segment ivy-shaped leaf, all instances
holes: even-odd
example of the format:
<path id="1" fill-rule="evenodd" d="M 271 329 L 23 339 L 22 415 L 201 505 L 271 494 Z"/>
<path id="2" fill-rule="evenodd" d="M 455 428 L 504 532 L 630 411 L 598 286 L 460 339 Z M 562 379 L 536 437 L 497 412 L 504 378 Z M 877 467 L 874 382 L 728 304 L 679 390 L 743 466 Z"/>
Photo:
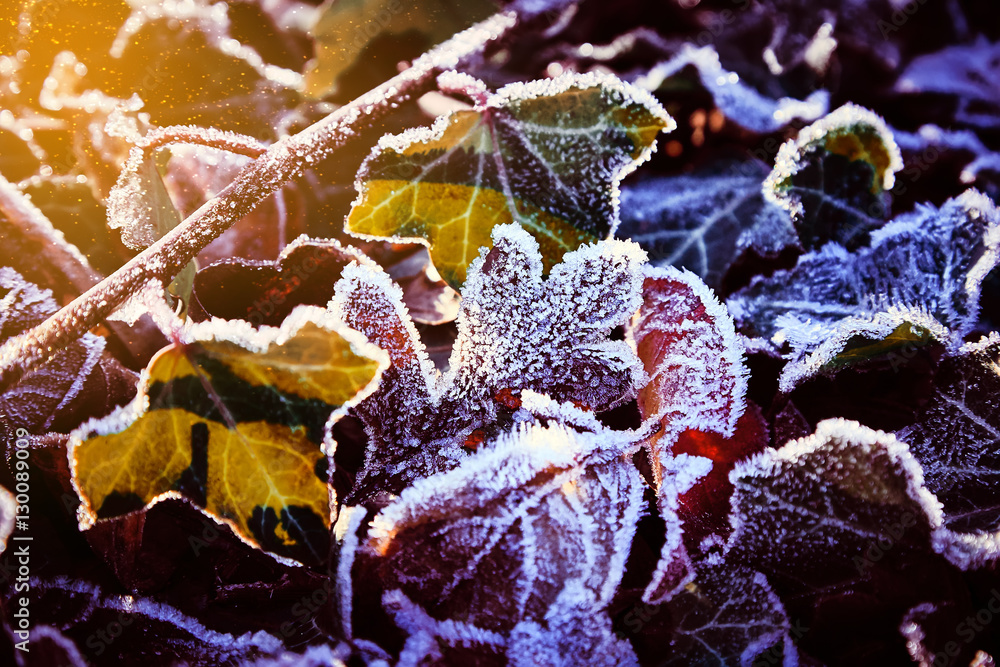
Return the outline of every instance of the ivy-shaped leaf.
<path id="1" fill-rule="evenodd" d="M 7 419 L 10 429 L 22 428 L 37 434 L 49 431 L 68 432 L 86 418 L 102 416 L 131 398 L 135 390 L 136 374 L 122 366 L 105 351 L 106 339 L 87 333 L 61 351 L 47 363 L 29 373 L 0 396 L 0 413 Z M 59 309 L 49 290 L 43 290 L 25 280 L 15 270 L 0 266 L 0 342 L 40 324 Z"/>
<path id="2" fill-rule="evenodd" d="M 1000 212 L 988 197 L 971 190 L 935 209 L 925 205 L 872 234 L 871 245 L 851 253 L 835 243 L 801 257 L 795 268 L 756 279 L 729 299 L 728 304 L 742 332 L 760 339 L 758 345 L 788 346 L 790 362 L 781 374 L 781 389 L 788 391 L 801 380 L 821 371 L 834 370 L 849 363 L 904 347 L 925 344 L 934 339 L 954 345 L 977 325 L 981 284 L 992 269 L 1000 262 Z"/>
<path id="3" fill-rule="evenodd" d="M 334 306 L 342 319 L 389 353 L 392 364 L 378 392 L 357 407 L 370 439 L 362 479 L 377 475 L 370 488 L 398 494 L 412 479 L 454 467 L 464 456 L 460 449 L 466 437 L 479 427 L 494 428 L 499 413 L 511 414 L 517 408 L 518 394 L 526 389 L 547 394 L 559 401 L 576 401 L 596 411 L 611 408 L 633 397 L 645 379 L 639 361 L 625 342 L 611 340 L 612 329 L 625 323 L 639 305 L 641 270 L 645 257 L 635 244 L 615 240 L 596 243 L 567 254 L 546 280 L 542 276 L 542 261 L 536 241 L 516 224 L 494 228 L 492 250 L 483 249 L 471 266 L 458 317 L 458 335 L 450 360 L 448 373 L 442 377 L 431 364 L 402 301 L 402 291 L 382 272 L 370 266 L 348 266 L 338 286 Z"/>
<path id="4" fill-rule="evenodd" d="M 943 360 L 934 377 L 935 393 L 914 424 L 901 430 L 896 436 L 908 444 L 913 455 L 922 464 L 926 487 L 934 493 L 943 506 L 945 527 L 979 545 L 971 566 L 981 566 L 1000 557 L 1000 499 L 996 493 L 1000 480 L 1000 453 L 996 444 L 1000 438 L 1000 336 L 995 333 L 979 343 L 966 345 L 959 354 Z"/>
<path id="5" fill-rule="evenodd" d="M 464 461 L 457 469 L 417 481 L 378 514 L 369 532 L 371 556 L 381 561 L 380 570 L 387 588 L 398 589 L 440 621 L 452 619 L 511 638 L 511 660 L 527 639 L 552 633 L 545 656 L 561 643 L 626 654 L 631 652 L 615 640 L 609 642 L 587 617 L 601 615 L 613 597 L 622 576 L 641 509 L 644 484 L 637 470 L 620 456 L 630 445 L 629 438 L 609 431 L 582 433 L 557 425 L 524 425 Z M 595 662 L 607 662 L 607 653 L 592 656 Z M 605 619 L 604 632 L 610 636 L 610 619 Z M 569 664 L 564 657 L 552 664 Z"/>
<path id="6" fill-rule="evenodd" d="M 506 389 L 529 389 L 554 396 L 558 401 L 577 401 L 596 411 L 612 408 L 633 397 L 645 380 L 635 355 L 624 341 L 610 340 L 612 329 L 624 324 L 640 305 L 640 291 L 645 254 L 634 243 L 612 240 L 588 245 L 565 255 L 543 280 L 544 253 L 531 235 L 515 224 L 494 229 L 493 249 L 474 260 L 463 291 L 458 323 L 459 333 L 450 362 L 451 374 L 446 378 L 461 394 L 486 406 L 497 392 Z"/>
<path id="7" fill-rule="evenodd" d="M 325 559 L 330 516 L 324 454 L 321 448 L 329 416 L 370 392 L 386 363 L 384 354 L 322 309 L 303 305 L 289 316 L 280 329 L 267 327 L 256 332 L 246 323 L 216 321 L 192 327 L 187 341 L 163 349 L 150 363 L 143 375 L 140 394 L 133 403 L 103 420 L 86 424 L 72 434 L 70 454 L 74 483 L 82 499 L 81 526 L 88 527 L 94 520 L 137 510 L 165 497 L 184 496 L 219 520 L 228 522 L 243 539 L 277 554 L 311 563 Z"/>
<path id="8" fill-rule="evenodd" d="M 618 237 L 632 239 L 650 254 L 650 263 L 658 267 L 670 265 L 692 271 L 713 288 L 718 288 L 729 267 L 745 252 L 752 251 L 761 256 L 772 256 L 797 243 L 797 235 L 787 211 L 764 198 L 761 187 L 769 172 L 761 162 L 749 161 L 716 166 L 689 174 L 654 178 L 623 186 L 621 201 L 622 222 L 617 232 Z"/>
<path id="9" fill-rule="evenodd" d="M 311 239 L 304 235 L 289 243 L 274 262 L 263 262 L 236 258 L 220 261 L 201 269 L 195 276 L 192 310 L 196 311 L 199 319 L 214 317 L 245 320 L 256 326 L 262 325 L 279 326 L 297 305 L 311 305 L 325 307 L 334 295 L 334 285 L 345 267 L 352 261 L 369 262 L 360 251 L 333 240 Z"/>
<path id="10" fill-rule="evenodd" d="M 796 139 L 787 141 L 779 150 L 773 171 L 764 184 L 764 193 L 767 198 L 789 211 L 795 223 L 802 246 L 807 250 L 818 249 L 830 240 L 852 249 L 866 243 L 872 231 L 883 225 L 888 213 L 887 193 L 894 185 L 894 175 L 903 165 L 900 152 L 883 120 L 868 110 L 848 104 L 802 130 Z"/>
<path id="11" fill-rule="evenodd" d="M 440 118 L 430 129 L 420 128 L 383 138 L 359 171 L 358 196 L 344 228 L 354 235 L 427 243 L 435 267 L 446 282 L 458 289 L 465 282 L 467 270 L 482 246 L 489 247 L 493 227 L 516 221 L 539 241 L 546 271 L 582 244 L 611 236 L 618 224 L 618 182 L 650 155 L 659 131 L 673 129 L 674 123 L 651 95 L 609 76 L 576 74 L 524 84 L 512 84 L 490 95 L 481 84 L 461 81 L 477 99 L 477 106 Z"/>

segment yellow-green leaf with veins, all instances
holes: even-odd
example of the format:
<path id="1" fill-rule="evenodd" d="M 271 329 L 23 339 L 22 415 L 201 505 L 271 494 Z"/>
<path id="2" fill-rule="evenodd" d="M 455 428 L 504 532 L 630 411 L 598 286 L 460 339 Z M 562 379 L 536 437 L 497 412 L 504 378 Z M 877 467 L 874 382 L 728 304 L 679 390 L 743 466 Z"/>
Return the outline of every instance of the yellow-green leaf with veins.
<path id="1" fill-rule="evenodd" d="M 233 527 L 242 538 L 280 556 L 307 562 L 321 562 L 327 553 L 330 515 L 323 440 L 330 414 L 372 392 L 388 360 L 385 354 L 320 308 L 302 306 L 293 311 L 280 328 L 265 327 L 256 333 L 247 325 L 221 321 L 192 328 L 188 342 L 171 345 L 156 355 L 146 370 L 140 394 L 132 404 L 102 420 L 84 426 L 73 435 L 71 460 L 74 483 L 82 498 L 81 524 L 140 509 L 165 497 L 182 496 Z"/>
<path id="2" fill-rule="evenodd" d="M 652 96 L 610 76 L 572 74 L 549 80 L 507 86 L 495 94 L 455 76 L 479 102 L 472 110 L 459 111 L 438 120 L 430 129 L 412 129 L 400 135 L 384 137 L 361 168 L 358 184 L 360 195 L 348 217 L 345 230 L 357 236 L 427 243 L 434 265 L 445 280 L 457 289 L 464 283 L 467 269 L 483 246 L 490 247 L 493 227 L 517 221 L 539 242 L 546 273 L 567 252 L 613 234 L 618 223 L 618 183 L 649 155 L 660 131 L 673 129 L 674 123 Z"/>

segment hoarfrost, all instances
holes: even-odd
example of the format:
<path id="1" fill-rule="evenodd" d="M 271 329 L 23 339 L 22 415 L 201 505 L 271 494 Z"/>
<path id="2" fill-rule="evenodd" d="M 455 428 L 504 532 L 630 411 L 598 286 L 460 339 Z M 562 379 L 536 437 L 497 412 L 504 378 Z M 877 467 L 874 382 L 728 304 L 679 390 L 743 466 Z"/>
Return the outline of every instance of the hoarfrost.
<path id="1" fill-rule="evenodd" d="M 594 641 L 589 623 L 572 631 L 565 617 L 585 599 L 587 615 L 600 615 L 611 601 L 621 579 L 643 503 L 644 484 L 637 470 L 602 442 L 614 434 L 579 433 L 560 425 L 543 426 L 522 424 L 451 471 L 416 481 L 374 519 L 369 532 L 371 553 L 382 560 L 387 587 L 397 586 L 436 618 L 453 618 L 499 634 L 546 624 L 550 631 L 575 633 L 578 640 Z"/>
<path id="2" fill-rule="evenodd" d="M 883 333 L 889 324 L 907 321 L 924 328 L 953 348 L 977 325 L 982 281 L 1000 261 L 1000 212 L 989 198 L 971 189 L 937 209 L 924 205 L 872 234 L 871 244 L 852 253 L 834 243 L 800 257 L 795 268 L 757 278 L 727 301 L 741 332 L 771 342 L 774 351 L 787 343 L 789 364 L 780 381 L 787 390 L 821 366 L 827 364 L 854 334 L 865 339 Z"/>
<path id="3" fill-rule="evenodd" d="M 653 92 L 660 87 L 665 80 L 677 74 L 686 67 L 691 66 L 696 68 L 703 86 L 713 96 L 716 106 L 732 121 L 749 130 L 760 133 L 775 132 L 797 118 L 812 122 L 827 112 L 829 104 L 829 93 L 822 89 L 814 91 L 804 101 L 791 98 L 769 99 L 740 81 L 739 76 L 722 68 L 714 46 L 695 47 L 686 43 L 679 53 L 669 60 L 657 65 L 636 80 L 636 86 Z"/>
<path id="4" fill-rule="evenodd" d="M 458 337 L 450 362 L 449 383 L 490 411 L 490 397 L 503 388 L 529 389 L 550 395 L 560 401 L 573 400 L 596 410 L 611 408 L 634 396 L 645 379 L 637 359 L 625 342 L 608 340 L 611 329 L 625 323 L 640 304 L 641 270 L 646 255 L 634 243 L 606 240 L 567 254 L 544 281 L 537 242 L 517 224 L 493 228 L 494 248 L 473 262 L 462 295 Z"/>

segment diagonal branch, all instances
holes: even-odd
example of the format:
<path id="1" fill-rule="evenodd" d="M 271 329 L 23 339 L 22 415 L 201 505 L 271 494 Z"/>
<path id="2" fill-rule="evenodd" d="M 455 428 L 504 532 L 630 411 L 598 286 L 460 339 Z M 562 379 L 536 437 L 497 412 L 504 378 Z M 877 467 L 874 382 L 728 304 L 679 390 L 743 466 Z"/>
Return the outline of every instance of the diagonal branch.
<path id="1" fill-rule="evenodd" d="M 302 173 L 307 166 L 326 158 L 356 135 L 359 128 L 387 113 L 399 103 L 433 89 L 437 75 L 478 52 L 513 26 L 517 17 L 512 13 L 499 13 L 448 40 L 419 58 L 409 68 L 294 136 L 282 138 L 240 172 L 232 184 L 189 216 L 185 221 L 111 275 L 38 326 L 0 345 L 0 390 L 10 386 L 31 369 L 46 361 L 112 313 L 151 279 L 158 279 L 166 284 L 200 251 L 284 183 Z"/>

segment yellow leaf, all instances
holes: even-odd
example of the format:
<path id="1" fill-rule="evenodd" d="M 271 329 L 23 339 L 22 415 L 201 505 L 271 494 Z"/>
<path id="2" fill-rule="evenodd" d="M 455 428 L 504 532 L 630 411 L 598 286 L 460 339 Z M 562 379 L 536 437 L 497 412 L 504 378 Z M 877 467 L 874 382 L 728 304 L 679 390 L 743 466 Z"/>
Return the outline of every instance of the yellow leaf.
<path id="1" fill-rule="evenodd" d="M 234 322 L 195 326 L 190 343 L 167 346 L 149 363 L 138 398 L 129 406 L 72 434 L 71 464 L 74 482 L 82 498 L 82 524 L 138 509 L 169 496 L 184 496 L 217 518 L 228 521 L 242 539 L 282 556 L 315 563 L 325 558 L 330 522 L 329 493 L 322 466 L 325 431 L 329 416 L 372 392 L 388 362 L 386 354 L 318 307 L 298 307 L 280 328 L 240 331 Z"/>

